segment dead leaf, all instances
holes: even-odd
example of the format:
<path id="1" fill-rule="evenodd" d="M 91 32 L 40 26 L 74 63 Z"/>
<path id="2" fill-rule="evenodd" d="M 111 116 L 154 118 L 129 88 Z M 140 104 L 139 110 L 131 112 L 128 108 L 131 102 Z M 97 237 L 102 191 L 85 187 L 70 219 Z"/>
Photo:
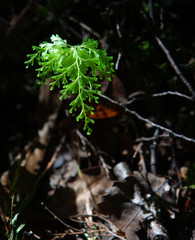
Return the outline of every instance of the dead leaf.
<path id="1" fill-rule="evenodd" d="M 97 210 L 101 214 L 109 216 L 110 221 L 118 228 L 125 232 L 126 238 L 132 240 L 136 240 L 140 239 L 140 235 L 144 240 L 144 234 L 147 235 L 147 229 L 144 229 L 141 225 L 141 223 L 145 223 L 150 220 L 151 225 L 154 220 L 156 220 L 161 229 L 165 229 L 158 221 L 160 218 L 162 210 L 167 211 L 168 209 L 174 213 L 174 204 L 175 200 L 174 196 L 174 192 L 172 192 L 173 198 L 167 198 L 167 190 L 170 194 L 171 189 L 166 179 L 161 177 L 157 177 L 153 174 L 149 173 L 147 177 L 136 171 L 128 177 L 123 181 L 115 181 L 112 187 L 106 190 L 106 194 L 102 196 L 102 202 L 98 203 Z M 166 230 L 164 230 L 165 236 L 167 235 Z"/>

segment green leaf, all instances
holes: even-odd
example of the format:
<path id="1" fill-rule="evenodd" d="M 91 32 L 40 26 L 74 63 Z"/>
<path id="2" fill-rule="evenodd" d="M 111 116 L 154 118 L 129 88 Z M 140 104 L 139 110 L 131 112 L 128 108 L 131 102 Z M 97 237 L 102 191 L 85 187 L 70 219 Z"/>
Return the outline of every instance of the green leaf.
<path id="1" fill-rule="evenodd" d="M 83 40 L 82 44 L 73 46 L 70 45 L 58 35 L 51 35 L 51 43 L 45 42 L 42 43 L 37 46 L 33 46 L 33 50 L 37 53 L 26 55 L 30 59 L 25 62 L 26 66 L 34 65 L 35 60 L 39 66 L 37 70 L 37 77 L 41 79 L 41 83 L 46 82 L 47 77 L 54 81 L 50 84 L 50 90 L 53 90 L 55 86 L 59 87 L 62 86 L 61 95 L 60 99 L 64 99 L 68 96 L 76 95 L 75 99 L 70 104 L 70 114 L 74 111 L 80 111 L 76 119 L 78 121 L 84 119 L 84 130 L 87 130 L 87 135 L 93 131 L 89 128 L 89 124 L 94 123 L 94 121 L 88 117 L 88 113 L 93 114 L 94 108 L 86 104 L 89 102 L 93 102 L 98 103 L 99 96 L 101 95 L 101 85 L 97 83 L 98 79 L 106 78 L 110 81 L 114 72 L 113 68 L 112 57 L 108 57 L 106 51 L 103 49 L 98 49 L 98 41 L 91 39 Z"/>
<path id="2" fill-rule="evenodd" d="M 9 239 L 9 240 L 13 240 L 14 238 L 14 230 L 12 229 Z"/>
<path id="3" fill-rule="evenodd" d="M 25 224 L 21 224 L 16 230 L 17 235 L 25 226 Z"/>
<path id="4" fill-rule="evenodd" d="M 18 218 L 19 214 L 18 212 L 17 214 L 15 214 L 13 218 L 10 222 L 10 225 L 15 226 L 15 224 Z"/>

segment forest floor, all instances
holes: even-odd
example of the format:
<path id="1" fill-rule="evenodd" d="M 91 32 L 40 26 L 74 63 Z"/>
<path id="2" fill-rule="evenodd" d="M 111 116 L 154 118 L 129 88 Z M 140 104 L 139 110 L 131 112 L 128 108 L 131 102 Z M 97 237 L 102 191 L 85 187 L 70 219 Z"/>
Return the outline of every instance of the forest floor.
<path id="1" fill-rule="evenodd" d="M 130 134 L 133 127 L 133 121 L 127 116 L 119 112 L 115 108 L 102 103 L 97 113 L 98 117 L 95 122 L 91 136 L 87 136 L 75 121 L 74 116 L 70 116 L 65 107 L 65 101 L 57 102 L 56 106 L 34 138 L 24 148 L 23 152 L 13 151 L 10 168 L 1 175 L 1 202 L 7 200 L 7 213 L 13 213 L 6 218 L 1 207 L 2 226 L 9 236 L 11 229 L 16 230 L 21 224 L 25 224 L 25 232 L 22 239 L 138 239 L 194 239 L 195 208 L 194 189 L 188 187 L 188 176 L 192 177 L 195 169 L 189 168 L 189 160 L 193 158 L 193 152 L 186 152 L 181 140 L 168 137 L 165 131 L 159 138 L 159 132 L 152 125 L 146 124 L 147 131 L 154 132 L 152 139 L 133 139 Z M 5 219 L 13 218 L 19 212 L 18 220 L 12 225 Z M 45 106 L 38 103 L 38 117 L 40 112 L 44 112 Z M 46 92 L 49 88 L 45 86 L 40 90 L 40 95 Z M 46 93 L 50 96 L 55 94 Z M 11 206 L 8 202 L 13 201 Z"/>

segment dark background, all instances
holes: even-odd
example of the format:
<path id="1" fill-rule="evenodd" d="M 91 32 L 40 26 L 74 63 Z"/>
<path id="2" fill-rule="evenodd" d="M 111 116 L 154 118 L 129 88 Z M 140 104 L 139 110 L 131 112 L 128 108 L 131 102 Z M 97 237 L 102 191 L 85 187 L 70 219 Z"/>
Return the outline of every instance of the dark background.
<path id="1" fill-rule="evenodd" d="M 37 123 L 35 115 L 38 102 L 39 87 L 37 83 L 35 68 L 25 69 L 24 63 L 27 59 L 27 54 L 32 53 L 32 45 L 37 45 L 43 41 L 49 41 L 51 34 L 58 34 L 72 44 L 80 44 L 83 38 L 90 37 L 98 40 L 101 47 L 107 48 L 108 55 L 112 55 L 115 63 L 119 52 L 123 53 L 116 74 L 124 86 L 126 98 L 133 93 L 139 91 L 144 91 L 146 98 L 135 103 L 130 107 L 148 118 L 152 117 L 160 124 L 168 126 L 173 130 L 193 138 L 195 134 L 195 121 L 194 102 L 175 96 L 170 96 L 159 98 L 151 98 L 150 96 L 155 93 L 170 91 L 177 91 L 190 96 L 189 92 L 171 67 L 165 55 L 154 39 L 153 35 L 154 31 L 159 35 L 171 53 L 175 61 L 191 85 L 195 89 L 194 76 L 194 31 L 195 27 L 194 0 L 188 0 L 134 1 L 136 0 L 112 1 L 105 0 L 101 1 L 90 0 L 86 1 L 82 0 L 72 1 L 65 0 L 43 1 L 34 0 L 28 1 L 20 0 L 0 0 L 0 69 L 1 73 L 0 84 L 0 145 L 1 149 L 0 160 L 0 173 L 9 167 L 10 154 L 14 155 L 21 150 L 26 143 L 36 135 L 37 129 L 41 127 L 41 123 Z M 145 11 L 147 15 L 152 15 L 149 10 L 151 2 L 153 11 L 153 33 L 148 29 L 147 24 L 142 15 L 141 10 Z M 147 132 L 143 130 L 142 123 L 136 120 L 138 135 L 133 135 L 133 137 L 147 136 Z M 190 149 L 194 147 L 187 142 L 182 143 Z M 88 31 L 81 23 L 83 23 L 92 30 Z M 120 28 L 121 38 L 117 30 L 117 23 Z"/>

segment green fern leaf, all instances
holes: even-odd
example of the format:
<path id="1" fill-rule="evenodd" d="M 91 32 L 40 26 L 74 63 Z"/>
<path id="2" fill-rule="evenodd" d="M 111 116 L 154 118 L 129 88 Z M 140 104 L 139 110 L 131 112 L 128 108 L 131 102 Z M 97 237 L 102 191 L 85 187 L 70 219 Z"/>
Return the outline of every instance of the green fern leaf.
<path id="1" fill-rule="evenodd" d="M 66 40 L 64 40 L 57 35 L 51 35 L 51 43 L 44 42 L 39 45 L 39 47 L 33 45 L 33 50 L 37 53 L 26 55 L 30 59 L 25 62 L 27 69 L 30 65 L 34 65 L 35 60 L 38 64 L 40 68 L 36 69 L 37 75 L 41 80 L 41 83 L 46 82 L 46 78 L 50 78 L 54 82 L 50 83 L 50 89 L 53 90 L 55 86 L 60 87 L 62 83 L 63 88 L 61 91 L 61 98 L 71 97 L 72 95 L 76 95 L 75 99 L 70 104 L 70 114 L 74 111 L 81 110 L 76 119 L 78 121 L 84 118 L 84 130 L 87 130 L 87 134 L 91 134 L 92 130 L 89 126 L 90 123 L 94 123 L 94 120 L 89 118 L 88 115 L 93 114 L 94 108 L 88 104 L 92 102 L 98 103 L 99 95 L 101 95 L 100 84 L 96 82 L 104 77 L 111 80 L 114 71 L 113 68 L 112 57 L 108 57 L 106 51 L 102 49 L 98 49 L 98 41 L 91 39 L 82 42 L 82 44 L 73 46 L 68 44 Z M 91 77 L 87 74 L 91 72 Z"/>

